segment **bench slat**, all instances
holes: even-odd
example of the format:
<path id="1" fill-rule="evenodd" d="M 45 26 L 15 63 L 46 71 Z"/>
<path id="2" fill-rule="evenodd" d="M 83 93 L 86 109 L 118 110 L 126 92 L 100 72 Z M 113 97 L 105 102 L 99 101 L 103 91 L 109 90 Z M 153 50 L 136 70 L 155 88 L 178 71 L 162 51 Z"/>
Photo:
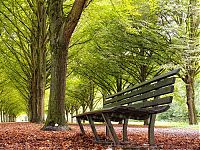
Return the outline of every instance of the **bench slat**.
<path id="1" fill-rule="evenodd" d="M 159 80 L 172 76 L 176 74 L 180 71 L 180 68 L 179 68 L 177 69 L 176 69 L 172 71 L 165 74 L 164 74 L 157 76 L 150 80 L 148 80 L 144 82 L 142 82 L 142 83 L 126 89 L 120 92 L 116 93 L 112 95 L 107 96 L 106 99 L 115 97 L 116 96 L 122 95 L 123 93 L 131 91 L 136 88 L 138 88 L 151 83 L 156 81 Z"/>
<path id="2" fill-rule="evenodd" d="M 152 107 L 155 106 L 166 104 L 170 104 L 172 101 L 173 97 L 171 96 L 168 97 L 155 99 L 151 101 L 147 101 L 135 104 L 131 104 L 130 106 L 132 106 L 136 108 L 144 108 L 152 106 Z"/>
<path id="3" fill-rule="evenodd" d="M 131 91 L 131 93 L 127 93 L 127 94 L 116 97 L 112 98 L 114 99 L 106 100 L 104 104 L 105 105 L 111 103 L 113 103 L 127 98 L 131 97 L 147 92 L 158 89 L 159 88 L 167 86 L 175 83 L 175 77 L 170 77 L 172 78 L 167 78 L 153 84 L 147 85 L 144 87 L 137 89 L 134 90 L 136 91 Z"/>
<path id="4" fill-rule="evenodd" d="M 159 90 L 148 92 L 149 93 L 145 93 L 141 95 L 135 96 L 137 97 L 132 97 L 127 99 L 121 100 L 123 101 L 116 102 L 106 105 L 104 105 L 104 108 L 113 107 L 115 107 L 121 105 L 128 104 L 134 102 L 140 101 L 141 100 L 145 100 L 149 98 L 155 97 L 166 94 L 172 93 L 174 90 L 174 86 L 172 85 L 167 87 L 166 87 L 158 89 Z"/>

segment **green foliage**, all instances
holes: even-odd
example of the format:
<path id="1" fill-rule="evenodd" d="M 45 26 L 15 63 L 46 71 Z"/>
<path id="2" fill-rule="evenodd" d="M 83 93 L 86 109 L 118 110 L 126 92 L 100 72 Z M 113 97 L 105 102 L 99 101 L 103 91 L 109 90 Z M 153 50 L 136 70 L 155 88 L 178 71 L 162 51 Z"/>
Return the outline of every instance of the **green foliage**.
<path id="1" fill-rule="evenodd" d="M 27 81 L 29 81 L 31 76 L 30 71 L 31 69 L 29 65 L 31 62 L 29 52 L 30 51 L 29 46 L 30 27 L 31 23 L 30 19 L 28 14 L 31 14 L 29 9 L 27 9 L 28 4 L 24 1 L 4 1 L 1 2 L 2 10 L 1 8 L 0 22 L 4 25 L 3 30 L 1 34 L 2 45 L 1 50 L 3 56 L 4 70 L 12 81 L 13 83 L 20 92 L 23 95 L 24 99 L 28 99 L 28 89 L 30 85 Z"/>
<path id="2" fill-rule="evenodd" d="M 72 112 L 76 111 L 77 112 L 80 107 L 82 108 L 82 112 L 85 112 L 87 109 L 92 110 L 94 109 L 98 101 L 97 94 L 98 96 L 97 90 L 92 80 L 88 80 L 87 78 L 82 77 L 78 75 L 74 76 L 72 76 L 68 78 L 67 82 L 66 97 L 66 104 L 67 110 Z"/>
<path id="3" fill-rule="evenodd" d="M 12 85 L 10 81 L 6 80 L 3 81 L 1 80 L 0 93 L 0 111 L 7 115 L 11 116 L 11 115 L 16 117 L 18 115 L 22 112 L 26 112 L 27 111 L 26 107 L 26 103 L 23 100 L 19 93 Z"/>
<path id="4" fill-rule="evenodd" d="M 143 3 L 143 5 L 138 4 L 134 1 L 124 1 L 118 4 L 106 2 L 104 3 L 94 3 L 84 15 L 82 20 L 84 23 L 80 24 L 77 34 L 75 34 L 74 39 L 80 38 L 79 42 L 74 42 L 71 52 L 79 53 L 74 59 L 76 63 L 74 68 L 78 73 L 93 79 L 95 83 L 110 94 L 116 91 L 115 79 L 121 77 L 126 88 L 128 86 L 145 80 L 160 73 L 160 66 L 171 61 L 174 52 L 170 51 L 169 46 L 169 41 L 162 28 L 157 25 L 158 21 L 158 16 L 156 16 L 155 12 L 157 5 L 154 1 L 147 3 Z M 150 9 L 152 13 L 148 13 Z M 78 48 L 81 52 L 77 51 Z M 76 51 L 72 50 L 76 48 Z M 76 54 L 70 54 L 74 56 Z M 145 73 L 143 70 L 145 67 Z"/>
<path id="5" fill-rule="evenodd" d="M 137 0 L 105 0 L 101 1 L 95 0 L 86 9 L 76 30 L 71 41 L 69 51 L 69 60 L 68 76 L 66 94 L 66 109 L 74 112 L 81 108 L 85 110 L 96 106 L 102 96 L 115 93 L 119 90 L 118 81 L 122 79 L 121 90 L 150 78 L 164 72 L 166 68 L 172 68 L 176 65 L 184 67 L 188 65 L 188 62 L 193 62 L 190 64 L 195 70 L 197 76 L 200 70 L 199 63 L 199 28 L 196 32 L 197 37 L 192 44 L 195 45 L 195 51 L 189 51 L 191 43 L 189 28 L 190 22 L 188 13 L 188 0 L 179 1 Z M 31 72 L 35 69 L 32 65 L 33 61 L 31 53 L 31 43 L 36 35 L 32 33 L 32 27 L 37 25 L 33 21 L 36 3 L 31 1 L 34 7 L 31 8 L 27 0 L 13 1 L 10 0 L 6 1 L 0 0 L 0 32 L 1 36 L 0 41 L 0 61 L 1 65 L 0 78 L 0 91 L 4 91 L 0 96 L 1 104 L 9 111 L 12 107 L 15 114 L 25 110 L 25 105 L 30 96 L 29 92 L 30 88 Z M 159 119 L 181 119 L 187 117 L 185 85 L 179 80 L 176 85 L 173 103 L 170 109 L 165 113 L 159 115 Z M 195 89 L 196 93 L 195 98 L 198 114 L 200 115 L 199 85 L 200 83 L 198 75 L 195 84 Z M 64 14 L 68 14 L 74 1 L 70 0 L 64 2 Z M 196 17 L 196 26 L 199 26 L 199 17 Z M 92 90 L 90 83 L 94 84 Z M 48 68 L 49 70 L 50 65 L 48 61 Z M 199 8 L 199 4 L 194 8 Z M 50 57 L 48 54 L 48 59 L 49 61 Z M 20 92 L 20 96 L 16 89 Z M 183 70 L 183 77 L 185 72 Z"/>

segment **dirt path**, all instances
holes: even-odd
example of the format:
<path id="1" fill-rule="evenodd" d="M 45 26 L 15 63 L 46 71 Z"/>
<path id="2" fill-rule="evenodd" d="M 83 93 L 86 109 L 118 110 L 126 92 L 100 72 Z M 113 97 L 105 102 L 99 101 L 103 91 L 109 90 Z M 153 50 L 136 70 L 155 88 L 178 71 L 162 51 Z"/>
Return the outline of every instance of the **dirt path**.
<path id="1" fill-rule="evenodd" d="M 85 125 L 86 132 L 86 136 L 80 135 L 79 127 L 76 125 L 70 125 L 72 130 L 64 132 L 53 132 L 41 131 L 40 129 L 42 125 L 27 123 L 0 123 L 0 150 L 105 150 L 111 149 L 110 146 L 103 146 L 99 144 L 94 143 L 93 138 L 90 127 L 87 125 Z M 160 149 L 172 150 L 174 149 L 179 150 L 200 150 L 200 134 L 198 130 L 187 129 L 169 128 L 155 128 L 155 139 L 156 143 Z M 132 126 L 128 128 L 128 137 L 132 147 L 144 146 L 147 142 L 147 128 L 145 127 Z M 101 124 L 97 128 L 98 132 L 101 137 L 105 137 L 104 134 L 104 128 Z M 122 128 L 117 125 L 115 128 L 120 139 L 121 137 L 120 131 L 121 132 Z"/>

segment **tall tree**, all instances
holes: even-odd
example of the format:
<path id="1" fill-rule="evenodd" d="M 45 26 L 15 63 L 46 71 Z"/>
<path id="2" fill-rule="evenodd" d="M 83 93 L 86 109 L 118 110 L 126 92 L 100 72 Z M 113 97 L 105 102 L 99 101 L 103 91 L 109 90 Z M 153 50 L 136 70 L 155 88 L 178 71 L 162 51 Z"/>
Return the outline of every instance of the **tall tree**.
<path id="1" fill-rule="evenodd" d="M 51 77 L 50 94 L 47 119 L 44 128 L 43 126 L 43 130 L 65 130 L 67 129 L 65 117 L 65 94 L 66 80 L 67 58 L 69 45 L 71 37 L 77 25 L 81 15 L 84 9 L 89 3 L 91 1 L 85 0 L 76 0 L 74 1 L 72 6 L 69 11 L 67 17 L 65 14 L 63 9 L 64 7 L 63 5 L 64 1 L 62 0 L 49 0 L 48 3 L 48 8 L 49 8 L 48 12 L 50 28 L 50 49 L 52 54 L 51 63 Z"/>
<path id="2" fill-rule="evenodd" d="M 194 87 L 195 79 L 196 75 L 200 72 L 200 67 L 199 63 L 196 59 L 195 57 L 198 57 L 199 52 L 198 49 L 198 45 L 200 44 L 199 37 L 199 27 L 200 23 L 199 10 L 197 3 L 199 2 L 196 0 L 189 0 L 188 11 L 187 24 L 188 38 L 187 42 L 188 44 L 188 51 L 186 51 L 186 64 L 184 68 L 186 72 L 185 77 L 184 75 L 183 80 L 186 84 L 186 90 L 187 102 L 188 110 L 189 124 L 197 124 L 197 114 L 195 104 L 195 92 Z"/>
<path id="3" fill-rule="evenodd" d="M 172 40 L 172 48 L 177 50 L 176 54 L 177 53 L 179 53 L 182 58 L 179 57 L 177 60 L 182 60 L 173 62 L 177 65 L 177 64 L 183 68 L 184 73 L 180 75 L 180 76 L 185 83 L 186 89 L 186 101 L 188 109 L 188 112 L 189 124 L 197 124 L 197 118 L 196 114 L 197 114 L 195 106 L 195 92 L 194 88 L 195 78 L 200 72 L 199 55 L 199 30 L 200 22 L 199 9 L 199 5 L 197 0 L 184 0 L 180 1 L 163 1 L 161 4 L 161 16 L 160 14 L 161 21 L 164 27 L 168 29 L 168 35 Z"/>
<path id="4" fill-rule="evenodd" d="M 1 0 L 0 21 L 4 25 L 1 39 L 5 47 L 1 47 L 4 57 L 4 65 L 6 65 L 5 70 L 8 74 L 14 85 L 19 91 L 27 102 L 29 119 L 32 122 L 42 122 L 44 119 L 44 93 L 45 89 L 46 69 L 46 59 L 47 53 L 46 49 L 48 38 L 47 34 L 46 19 L 46 0 L 38 0 L 34 1 L 30 0 L 19 1 L 14 1 L 6 2 Z"/>
<path id="5" fill-rule="evenodd" d="M 32 28 L 30 40 L 31 42 L 30 46 L 31 52 L 31 76 L 30 91 L 31 89 L 30 98 L 30 104 L 29 106 L 31 107 L 29 112 L 31 112 L 30 115 L 30 121 L 33 122 L 37 122 L 39 123 L 44 121 L 44 96 L 46 84 L 46 80 L 47 74 L 46 75 L 47 70 L 48 70 L 46 66 L 47 66 L 46 61 L 47 63 L 47 47 L 48 38 L 47 25 L 47 15 L 46 0 L 36 0 L 36 2 L 34 1 L 29 1 L 29 5 L 32 10 L 32 19 L 31 17 Z"/>

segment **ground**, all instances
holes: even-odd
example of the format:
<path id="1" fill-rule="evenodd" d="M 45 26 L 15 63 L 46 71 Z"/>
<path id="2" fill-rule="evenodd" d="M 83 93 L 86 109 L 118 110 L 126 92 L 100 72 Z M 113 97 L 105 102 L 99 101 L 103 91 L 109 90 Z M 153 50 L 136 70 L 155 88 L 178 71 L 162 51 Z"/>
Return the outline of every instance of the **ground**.
<path id="1" fill-rule="evenodd" d="M 113 146 L 107 145 L 103 145 L 94 143 L 92 134 L 90 129 L 88 125 L 85 125 L 86 135 L 84 136 L 80 134 L 79 127 L 76 125 L 69 125 L 72 130 L 63 132 L 42 131 L 40 130 L 43 125 L 39 124 L 27 123 L 0 123 L 0 150 L 107 150 L 111 150 Z M 166 128 L 156 127 L 155 132 L 155 140 L 157 145 L 158 145 L 156 149 L 164 149 L 168 150 L 179 149 L 184 150 L 182 149 L 189 150 L 200 150 L 200 134 L 199 130 L 192 129 L 174 128 Z M 131 143 L 127 147 L 140 147 L 138 146 L 144 147 L 147 143 L 147 128 L 142 126 L 129 126 L 128 131 L 128 136 Z M 104 129 L 103 125 L 98 125 L 97 129 L 99 134 L 103 139 L 104 135 Z M 119 137 L 121 138 L 121 126 L 117 125 L 116 124 L 115 128 Z M 120 147 L 116 149 L 121 149 Z"/>

